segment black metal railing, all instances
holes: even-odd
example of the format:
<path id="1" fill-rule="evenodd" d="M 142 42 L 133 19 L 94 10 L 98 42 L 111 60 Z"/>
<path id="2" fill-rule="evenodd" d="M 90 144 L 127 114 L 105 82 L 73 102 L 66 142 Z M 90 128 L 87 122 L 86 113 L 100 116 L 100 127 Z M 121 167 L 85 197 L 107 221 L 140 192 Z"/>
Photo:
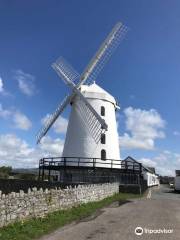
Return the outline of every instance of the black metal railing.
<path id="1" fill-rule="evenodd" d="M 136 171 L 141 173 L 142 169 L 142 164 L 137 162 L 127 161 L 118 160 L 114 159 L 109 159 L 103 160 L 99 158 L 93 158 L 75 157 L 52 157 L 48 158 L 44 158 L 40 159 L 39 164 L 39 168 L 49 168 L 73 166 L 74 167 L 89 167 L 96 168 L 96 167 L 121 169 L 127 170 Z"/>
<path id="2" fill-rule="evenodd" d="M 39 160 L 39 180 L 55 181 L 59 181 L 65 183 L 88 183 L 112 182 L 117 181 L 124 184 L 137 184 L 139 180 L 138 180 L 141 175 L 142 171 L 142 167 L 141 163 L 129 161 L 124 161 L 113 159 L 109 159 L 103 160 L 99 158 L 70 157 L 51 157 L 49 158 L 47 157 Z"/>

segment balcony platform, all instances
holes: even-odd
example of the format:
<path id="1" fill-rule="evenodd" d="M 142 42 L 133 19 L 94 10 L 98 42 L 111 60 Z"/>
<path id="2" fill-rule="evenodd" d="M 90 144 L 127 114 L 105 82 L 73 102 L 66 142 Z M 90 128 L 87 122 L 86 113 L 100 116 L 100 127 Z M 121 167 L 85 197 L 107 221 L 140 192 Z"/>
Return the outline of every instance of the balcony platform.
<path id="1" fill-rule="evenodd" d="M 58 181 L 64 183 L 64 182 L 69 183 L 94 183 L 113 182 L 117 181 L 121 183 L 130 184 L 138 184 L 142 175 L 142 167 L 141 163 L 128 161 L 125 162 L 120 160 L 108 159 L 104 160 L 96 158 L 91 158 L 69 157 L 52 157 L 40 159 L 39 164 L 39 180 Z"/>

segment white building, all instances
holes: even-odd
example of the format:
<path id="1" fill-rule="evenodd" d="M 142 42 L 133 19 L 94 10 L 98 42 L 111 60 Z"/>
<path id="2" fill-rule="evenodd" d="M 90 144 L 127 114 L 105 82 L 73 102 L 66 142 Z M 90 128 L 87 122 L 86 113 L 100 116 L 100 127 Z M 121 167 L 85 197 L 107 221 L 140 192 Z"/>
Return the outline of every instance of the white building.
<path id="1" fill-rule="evenodd" d="M 155 186 L 159 185 L 160 184 L 159 180 L 159 176 L 156 174 L 155 169 L 156 168 L 143 166 L 143 176 L 146 181 L 147 179 L 147 185 L 148 187 Z"/>
<path id="2" fill-rule="evenodd" d="M 82 162 L 88 161 L 85 158 L 89 159 L 90 162 L 93 159 L 100 159 L 95 161 L 102 163 L 100 164 L 96 163 L 96 166 L 109 168 L 113 162 L 113 168 L 120 168 L 120 165 L 115 165 L 116 163 L 120 164 L 120 153 L 118 136 L 116 120 L 115 112 L 119 107 L 114 97 L 107 92 L 95 83 L 89 85 L 82 85 L 80 90 L 81 92 L 92 106 L 101 116 L 105 121 L 108 126 L 108 129 L 105 133 L 101 134 L 101 141 L 97 144 L 94 140 L 90 133 L 88 128 L 84 121 L 78 107 L 82 104 L 81 100 L 77 94 L 72 101 L 72 107 L 70 115 L 69 120 L 65 142 L 62 156 L 67 158 L 71 158 L 72 161 L 74 161 L 73 165 L 77 164 L 77 158 L 81 158 L 81 165 L 85 166 L 90 164 Z M 112 161 L 107 159 L 112 159 Z M 67 165 L 69 164 L 67 161 Z"/>
<path id="3" fill-rule="evenodd" d="M 180 170 L 176 170 L 175 173 L 176 171 L 176 175 L 174 179 L 174 188 L 176 191 L 180 191 Z"/>
<path id="4" fill-rule="evenodd" d="M 149 187 L 154 186 L 156 186 L 160 184 L 159 182 L 159 178 L 157 174 L 155 172 L 155 168 L 149 167 L 147 167 L 142 164 L 142 173 L 144 180 L 148 181 L 147 182 L 147 186 Z M 134 170 L 132 169 L 136 167 L 136 164 L 140 164 L 140 162 L 136 161 L 136 160 L 129 156 L 124 160 L 123 161 L 123 162 L 127 162 L 128 164 L 128 169 Z"/>

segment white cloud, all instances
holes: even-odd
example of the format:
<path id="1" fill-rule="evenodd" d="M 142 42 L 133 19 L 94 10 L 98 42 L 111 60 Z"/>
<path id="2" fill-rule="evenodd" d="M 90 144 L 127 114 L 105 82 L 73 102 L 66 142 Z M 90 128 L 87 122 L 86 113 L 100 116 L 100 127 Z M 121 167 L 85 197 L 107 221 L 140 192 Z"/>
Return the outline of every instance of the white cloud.
<path id="1" fill-rule="evenodd" d="M 46 154 L 46 155 L 50 156 L 54 155 L 52 156 L 61 156 L 61 154 L 63 150 L 64 141 L 59 138 L 54 139 L 54 140 L 48 136 L 47 137 L 43 137 L 40 144 L 39 145 L 40 149 L 44 151 Z"/>
<path id="2" fill-rule="evenodd" d="M 168 155 L 172 153 L 168 150 L 164 150 L 163 153 Z"/>
<path id="3" fill-rule="evenodd" d="M 142 158 L 138 161 L 140 162 L 144 165 L 148 167 L 156 167 L 157 166 L 157 162 L 153 161 L 152 159 L 146 158 Z"/>
<path id="4" fill-rule="evenodd" d="M 175 131 L 172 133 L 176 136 L 180 136 L 180 132 L 179 131 Z"/>
<path id="5" fill-rule="evenodd" d="M 131 98 L 132 100 L 136 98 L 135 95 L 131 94 L 130 96 L 130 100 Z"/>
<path id="6" fill-rule="evenodd" d="M 13 167 L 15 168 L 32 167 L 38 167 L 38 162 L 42 157 L 55 156 L 61 156 L 63 146 L 63 142 L 62 140 L 58 138 L 54 140 L 49 137 L 44 137 L 41 144 L 35 147 L 30 147 L 27 143 L 27 142 L 13 134 L 3 134 L 5 135 L 0 135 L 0 166 L 4 165 L 8 166 L 8 165 Z"/>
<path id="7" fill-rule="evenodd" d="M 13 96 L 11 94 L 4 89 L 4 85 L 3 80 L 0 76 L 0 94 L 4 96 Z"/>
<path id="8" fill-rule="evenodd" d="M 139 149 L 150 150 L 154 149 L 154 140 L 152 139 L 146 138 L 148 139 L 141 139 L 137 137 L 133 137 L 128 134 L 129 133 L 124 133 L 124 135 L 119 137 L 120 147 L 124 148 L 133 149 Z"/>
<path id="9" fill-rule="evenodd" d="M 4 92 L 3 81 L 1 77 L 0 78 L 0 93 Z"/>
<path id="10" fill-rule="evenodd" d="M 5 119 L 13 122 L 13 127 L 19 129 L 24 130 L 28 130 L 32 127 L 32 123 L 31 122 L 26 115 L 22 113 L 19 111 L 12 109 L 11 110 L 3 109 L 2 105 L 0 103 L 0 118 L 4 118 Z"/>
<path id="11" fill-rule="evenodd" d="M 0 105 L 0 117 L 1 117 L 5 119 L 11 115 L 11 111 L 4 109 L 3 108 L 1 102 Z"/>
<path id="12" fill-rule="evenodd" d="M 19 138 L 15 135 L 11 134 L 3 134 L 5 135 L 0 135 L 0 165 L 9 165 L 15 167 L 20 167 L 23 162 L 25 163 L 25 166 L 28 162 L 31 155 L 32 157 L 33 149 L 29 147 L 27 143 Z"/>
<path id="13" fill-rule="evenodd" d="M 23 92 L 21 93 L 23 93 L 28 96 L 31 96 L 35 94 L 36 92 L 35 83 L 34 85 L 35 77 L 33 75 L 26 73 L 21 70 L 17 70 L 13 73 L 15 73 L 15 78 L 18 82 L 19 89 Z"/>
<path id="14" fill-rule="evenodd" d="M 55 122 L 52 127 L 54 131 L 54 132 L 59 133 L 66 133 L 68 124 L 68 120 L 65 118 L 61 116 L 59 116 L 57 120 Z M 41 122 L 44 126 L 45 124 L 51 116 L 52 115 L 48 114 L 43 118 L 42 117 Z"/>
<path id="15" fill-rule="evenodd" d="M 16 128 L 24 130 L 28 130 L 32 127 L 32 123 L 31 122 L 26 115 L 25 115 L 20 112 L 15 112 L 13 115 L 13 121 L 15 125 L 13 126 Z"/>
<path id="16" fill-rule="evenodd" d="M 150 150 L 154 149 L 154 144 L 156 139 L 160 138 L 164 138 L 165 136 L 164 132 L 162 130 L 165 126 L 165 122 L 157 111 L 153 109 L 148 110 L 150 111 L 139 109 L 134 109 L 131 107 L 129 107 L 124 110 L 124 112 L 126 119 L 126 130 L 130 133 L 124 133 L 124 135 L 119 137 L 120 142 L 120 146 L 122 147 L 134 149 L 143 149 Z"/>
<path id="17" fill-rule="evenodd" d="M 168 176 L 174 176 L 175 174 L 175 170 L 180 169 L 180 154 L 178 153 L 174 153 L 167 150 L 160 152 L 159 154 L 151 159 L 149 158 L 144 158 L 137 160 L 140 162 L 141 162 L 145 165 L 151 167 L 155 167 L 157 173 L 161 175 Z"/>

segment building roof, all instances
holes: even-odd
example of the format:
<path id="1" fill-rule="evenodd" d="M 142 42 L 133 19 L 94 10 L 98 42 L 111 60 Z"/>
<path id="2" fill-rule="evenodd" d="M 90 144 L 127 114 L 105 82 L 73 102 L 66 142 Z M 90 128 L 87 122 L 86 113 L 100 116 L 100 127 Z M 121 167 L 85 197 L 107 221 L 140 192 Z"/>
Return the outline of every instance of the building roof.
<path id="1" fill-rule="evenodd" d="M 142 166 L 142 167 L 145 171 L 156 174 L 155 172 L 155 168 L 154 167 L 150 167 L 144 166 L 141 162 Z M 141 163 L 139 162 L 130 156 L 129 156 L 127 157 L 122 161 L 131 161 L 137 163 Z"/>
<path id="2" fill-rule="evenodd" d="M 118 108 L 117 103 L 114 97 L 98 85 L 94 82 L 90 85 L 81 85 L 80 89 L 84 96 L 87 98 L 101 99 L 112 103 Z"/>
<path id="3" fill-rule="evenodd" d="M 148 169 L 154 173 L 155 173 L 155 168 L 153 167 L 147 167 Z"/>

